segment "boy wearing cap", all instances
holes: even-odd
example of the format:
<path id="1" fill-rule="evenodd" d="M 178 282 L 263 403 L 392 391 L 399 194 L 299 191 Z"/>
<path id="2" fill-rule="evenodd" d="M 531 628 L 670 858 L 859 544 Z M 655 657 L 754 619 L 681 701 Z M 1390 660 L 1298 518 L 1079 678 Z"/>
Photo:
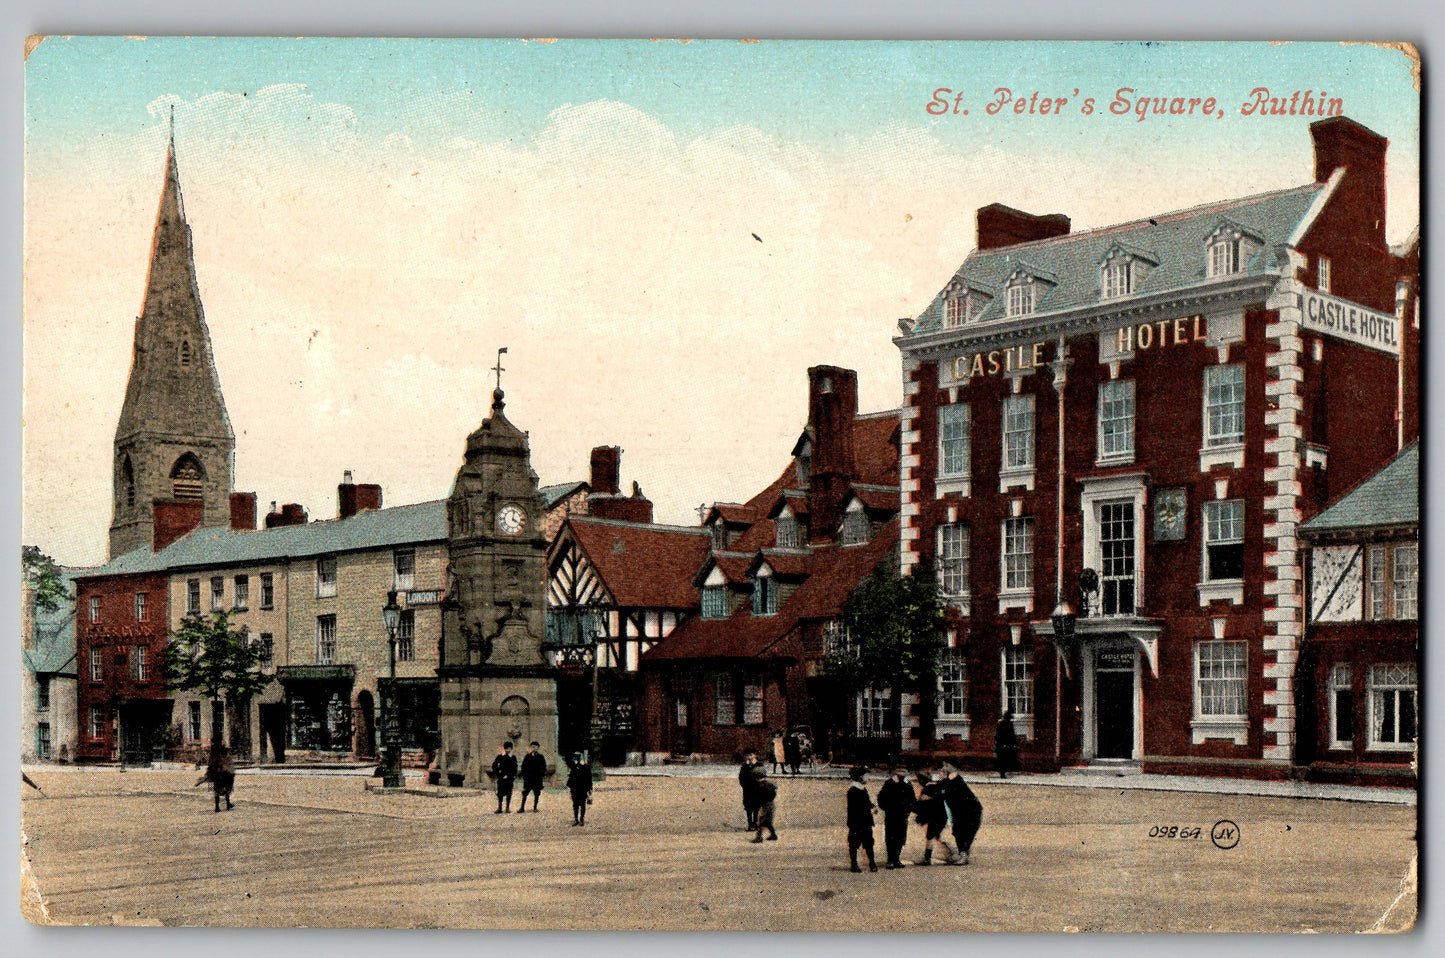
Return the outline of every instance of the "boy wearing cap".
<path id="1" fill-rule="evenodd" d="M 545 778 L 547 765 L 545 757 L 539 751 L 539 742 L 532 741 L 525 756 L 521 759 L 520 768 L 523 790 L 519 813 L 525 812 L 528 794 L 533 795 L 533 812 L 538 811 L 538 803 Z"/>
<path id="2" fill-rule="evenodd" d="M 901 860 L 901 853 L 906 841 L 909 817 L 915 805 L 916 798 L 913 786 L 907 779 L 907 772 L 903 767 L 894 768 L 892 776 L 880 787 L 877 803 L 884 816 L 885 842 L 888 870 L 906 867 Z"/>
<path id="3" fill-rule="evenodd" d="M 510 811 L 510 801 L 518 768 L 517 760 L 513 753 L 513 744 L 507 740 L 492 764 L 491 769 L 496 785 L 498 804 L 495 814 L 502 814 L 504 803 L 507 811 Z"/>

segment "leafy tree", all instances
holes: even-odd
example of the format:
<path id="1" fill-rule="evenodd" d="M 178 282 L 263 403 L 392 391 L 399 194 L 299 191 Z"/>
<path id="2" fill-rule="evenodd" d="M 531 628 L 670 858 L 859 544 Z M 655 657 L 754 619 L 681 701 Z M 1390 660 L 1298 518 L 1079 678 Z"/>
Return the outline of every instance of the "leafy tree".
<path id="1" fill-rule="evenodd" d="M 24 578 L 34 589 L 34 599 L 37 611 L 52 612 L 59 610 L 61 602 L 74 598 L 66 587 L 57 564 L 36 546 L 26 545 L 22 547 L 22 569 Z"/>
<path id="2" fill-rule="evenodd" d="M 931 568 L 920 567 L 907 577 L 899 577 L 888 563 L 881 564 L 848 599 L 844 617 L 848 638 L 848 648 L 829 651 L 823 661 L 823 671 L 849 699 L 865 688 L 888 688 L 918 692 L 932 685 L 943 646 L 943 612 L 938 599 L 936 579 Z"/>
<path id="3" fill-rule="evenodd" d="M 246 631 L 231 627 L 229 611 L 219 611 L 209 615 L 193 614 L 186 617 L 178 630 L 170 636 L 162 664 L 162 672 L 171 691 L 197 691 L 211 700 L 213 717 L 211 743 L 213 749 L 221 745 L 223 721 L 219 721 L 222 703 L 234 709 L 235 705 L 264 690 L 272 680 L 260 670 L 265 647 L 251 641 Z"/>

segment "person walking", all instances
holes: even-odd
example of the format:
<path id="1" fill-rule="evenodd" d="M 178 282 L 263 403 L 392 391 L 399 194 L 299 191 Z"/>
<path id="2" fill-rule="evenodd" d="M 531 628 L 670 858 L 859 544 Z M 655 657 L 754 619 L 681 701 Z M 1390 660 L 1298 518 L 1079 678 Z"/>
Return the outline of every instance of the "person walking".
<path id="1" fill-rule="evenodd" d="M 941 835 L 948 822 L 948 815 L 942 792 L 942 782 L 935 780 L 929 772 L 920 771 L 917 776 L 921 789 L 916 811 L 917 821 L 925 827 L 925 847 L 923 857 L 917 864 L 921 866 L 932 865 L 933 849 L 935 841 L 950 860 L 955 857 L 955 852 Z"/>
<path id="2" fill-rule="evenodd" d="M 799 775 L 801 761 L 801 745 L 797 731 L 792 731 L 784 739 L 785 762 L 792 775 Z"/>
<path id="3" fill-rule="evenodd" d="M 212 786 L 216 814 L 221 811 L 220 802 L 224 797 L 227 811 L 234 807 L 231 798 L 235 779 L 234 764 L 229 750 L 223 743 L 210 750 L 205 774 L 197 781 L 196 786 L 208 780 Z"/>
<path id="4" fill-rule="evenodd" d="M 1019 767 L 1018 752 L 1018 741 L 1013 722 L 1013 711 L 1007 707 L 996 728 L 995 747 L 996 768 L 1002 778 L 1006 778 L 1009 772 L 1017 772 Z"/>
<path id="5" fill-rule="evenodd" d="M 571 795 L 574 819 L 573 826 L 585 826 L 586 809 L 591 802 L 593 783 L 590 763 L 583 762 L 581 754 L 574 754 L 570 762 L 571 768 L 567 781 L 567 787 Z"/>
<path id="6" fill-rule="evenodd" d="M 745 812 L 747 830 L 755 830 L 757 826 L 757 812 L 758 806 L 756 784 L 756 779 L 753 773 L 754 768 L 758 766 L 757 756 L 750 751 L 744 754 L 742 763 L 739 768 L 738 779 L 742 794 L 743 805 Z"/>
<path id="7" fill-rule="evenodd" d="M 951 829 L 957 848 L 957 854 L 953 863 L 957 865 L 968 865 L 970 857 L 971 848 L 980 826 L 983 809 L 982 804 L 956 768 L 949 772 L 943 782 L 943 798 L 951 820 Z"/>
<path id="8" fill-rule="evenodd" d="M 513 753 L 513 746 L 510 741 L 506 741 L 492 764 L 491 769 L 496 785 L 498 804 L 495 814 L 503 814 L 505 803 L 506 811 L 510 811 L 510 800 L 512 795 L 514 782 L 518 771 L 518 762 Z"/>
<path id="9" fill-rule="evenodd" d="M 774 827 L 775 804 L 777 792 L 776 784 L 768 780 L 766 767 L 760 764 L 754 767 L 755 786 L 758 803 L 756 823 L 756 834 L 752 842 L 759 843 L 764 841 L 763 832 L 765 828 L 769 833 L 766 840 L 777 840 L 777 834 Z"/>
<path id="10" fill-rule="evenodd" d="M 775 731 L 772 736 L 772 761 L 774 773 L 779 773 L 782 769 L 786 760 L 786 754 L 784 740 L 784 734 L 780 731 Z"/>
<path id="11" fill-rule="evenodd" d="M 523 788 L 523 793 L 518 813 L 525 812 L 526 800 L 529 793 L 533 796 L 533 812 L 538 811 L 538 804 L 546 773 L 547 764 L 545 758 L 539 751 L 539 743 L 534 741 L 529 744 L 527 754 L 521 759 L 520 772 Z"/>
<path id="12" fill-rule="evenodd" d="M 850 783 L 846 796 L 848 836 L 847 840 L 850 864 L 850 872 L 857 873 L 861 872 L 858 862 L 858 852 L 860 847 L 866 851 L 870 873 L 877 871 L 874 853 L 873 827 L 874 821 L 874 806 L 865 785 L 866 768 L 856 765 L 850 772 Z"/>
<path id="13" fill-rule="evenodd" d="M 914 810 L 916 798 L 913 786 L 907 779 L 907 771 L 900 766 L 893 770 L 891 777 L 880 787 L 877 798 L 877 804 L 884 816 L 884 839 L 888 870 L 906 867 L 900 857 L 906 841 L 910 813 Z"/>

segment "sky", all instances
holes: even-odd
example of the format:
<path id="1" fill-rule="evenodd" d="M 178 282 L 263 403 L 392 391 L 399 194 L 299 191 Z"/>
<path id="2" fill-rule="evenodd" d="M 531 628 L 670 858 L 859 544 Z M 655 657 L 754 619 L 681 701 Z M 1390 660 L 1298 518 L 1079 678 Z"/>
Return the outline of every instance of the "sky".
<path id="1" fill-rule="evenodd" d="M 1076 231 L 1311 181 L 1310 116 L 1242 115 L 1253 90 L 1329 92 L 1352 118 L 1389 138 L 1387 237 L 1399 242 L 1419 223 L 1419 92 L 1406 54 L 1370 45 L 1229 43 L 1222 44 L 143 39 L 47 38 L 26 60 L 23 537 L 67 565 L 103 562 L 110 518 L 112 444 L 142 298 L 172 106 L 178 162 L 204 309 L 236 441 L 235 489 L 333 518 L 342 471 L 383 486 L 387 506 L 447 496 L 469 434 L 487 414 L 496 350 L 503 345 L 508 418 L 531 434 L 532 464 L 544 484 L 586 479 L 593 445 L 621 445 L 623 488 L 638 480 L 661 521 L 696 524 L 698 504 L 747 499 L 781 472 L 807 415 L 806 367 L 826 363 L 858 369 L 862 411 L 896 408 L 902 396 L 896 320 L 921 312 L 974 246 L 974 210 L 990 203 L 1070 216 Z M 1217 100 L 1211 116 L 1162 116 L 1109 109 L 1121 87 L 1138 96 Z"/>

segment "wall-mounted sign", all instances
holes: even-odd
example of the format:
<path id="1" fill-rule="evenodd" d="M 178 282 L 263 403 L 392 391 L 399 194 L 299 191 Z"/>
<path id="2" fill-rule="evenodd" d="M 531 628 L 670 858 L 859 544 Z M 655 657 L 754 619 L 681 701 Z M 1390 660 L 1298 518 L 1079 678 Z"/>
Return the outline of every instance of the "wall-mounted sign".
<path id="1" fill-rule="evenodd" d="M 1044 352 L 1051 344 L 1046 341 L 972 354 L 964 354 L 954 358 L 952 364 L 952 377 L 956 380 L 966 380 L 976 376 L 1006 374 L 1029 371 L 1048 364 Z"/>
<path id="2" fill-rule="evenodd" d="M 1400 355 L 1399 332 L 1400 322 L 1396 317 L 1371 310 L 1354 303 L 1312 290 L 1306 290 L 1301 296 L 1302 324 L 1304 328 L 1348 341 L 1396 356 Z"/>

